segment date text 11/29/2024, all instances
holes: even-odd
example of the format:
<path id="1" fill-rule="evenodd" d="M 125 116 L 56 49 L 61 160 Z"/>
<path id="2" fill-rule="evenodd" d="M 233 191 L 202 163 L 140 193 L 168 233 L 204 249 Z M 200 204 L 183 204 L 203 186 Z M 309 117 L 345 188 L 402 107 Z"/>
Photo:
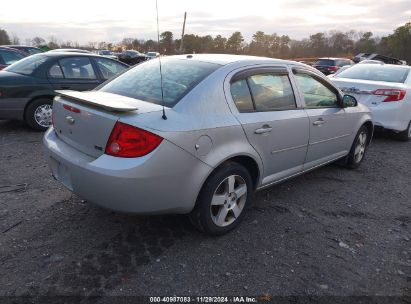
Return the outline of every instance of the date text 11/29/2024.
<path id="1" fill-rule="evenodd" d="M 264 295 L 261 299 L 254 297 L 243 296 L 239 296 L 225 297 L 227 296 L 220 297 L 216 297 L 198 296 L 194 297 L 186 296 L 172 296 L 168 297 L 149 297 L 149 302 L 152 303 L 258 303 L 260 300 L 265 301 L 270 300 Z"/>

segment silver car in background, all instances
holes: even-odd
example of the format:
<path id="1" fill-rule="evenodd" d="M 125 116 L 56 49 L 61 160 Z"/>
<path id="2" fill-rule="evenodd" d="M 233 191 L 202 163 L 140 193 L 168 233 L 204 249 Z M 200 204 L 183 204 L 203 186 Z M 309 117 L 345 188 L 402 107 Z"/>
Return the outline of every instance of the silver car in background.
<path id="1" fill-rule="evenodd" d="M 329 80 L 318 71 L 306 65 L 290 61 L 245 56 L 203 55 L 172 56 L 161 59 L 162 78 L 160 72 L 159 59 L 153 59 L 137 66 L 92 92 L 62 91 L 53 104 L 53 126 L 45 133 L 44 142 L 53 176 L 73 192 L 90 202 L 108 209 L 130 213 L 150 214 L 159 213 L 189 213 L 193 223 L 208 234 L 222 234 L 234 228 L 244 216 L 253 192 L 326 164 L 339 160 L 350 168 L 355 168 L 361 163 L 373 133 L 373 124 L 369 109 L 357 103 L 354 97 L 343 95 Z"/>

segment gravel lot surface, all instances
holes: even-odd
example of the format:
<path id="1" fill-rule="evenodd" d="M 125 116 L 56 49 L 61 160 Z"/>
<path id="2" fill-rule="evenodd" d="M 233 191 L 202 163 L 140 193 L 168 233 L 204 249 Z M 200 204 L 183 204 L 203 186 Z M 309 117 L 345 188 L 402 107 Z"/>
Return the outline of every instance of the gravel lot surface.
<path id="1" fill-rule="evenodd" d="M 411 144 L 397 141 L 384 134 L 377 134 L 361 167 L 352 171 L 332 164 L 258 193 L 254 196 L 254 205 L 239 228 L 230 234 L 216 238 L 204 236 L 193 228 L 185 216 L 160 216 L 146 217 L 117 214 L 91 205 L 72 194 L 51 178 L 43 153 L 42 134 L 30 130 L 23 123 L 0 121 L 0 296 L 77 295 L 211 295 L 218 296 L 223 295 L 324 296 L 380 295 L 385 296 L 411 296 Z M 95 298 L 96 302 L 106 303 L 107 298 Z"/>

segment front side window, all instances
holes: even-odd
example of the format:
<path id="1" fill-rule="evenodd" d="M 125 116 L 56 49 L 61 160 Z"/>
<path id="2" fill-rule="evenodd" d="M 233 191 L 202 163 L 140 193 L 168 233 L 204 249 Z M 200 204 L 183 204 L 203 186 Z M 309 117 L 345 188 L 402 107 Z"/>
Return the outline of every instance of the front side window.
<path id="1" fill-rule="evenodd" d="M 115 61 L 104 58 L 95 58 L 95 62 L 97 63 L 97 66 L 101 73 L 104 79 L 109 79 L 121 73 L 125 70 L 127 69 L 127 67 Z"/>
<path id="2" fill-rule="evenodd" d="M 121 95 L 161 105 L 162 103 L 162 92 L 163 90 L 164 104 L 168 107 L 172 107 L 178 103 L 181 99 L 206 77 L 222 66 L 221 65 L 202 61 L 168 58 L 163 58 L 161 62 L 162 77 L 160 77 L 160 63 L 159 59 L 154 59 L 140 64 L 104 85 L 99 89 L 102 91 Z M 163 86 L 161 86 L 161 78 Z"/>
<path id="3" fill-rule="evenodd" d="M 319 81 L 310 75 L 302 73 L 296 73 L 295 76 L 299 89 L 303 94 L 306 107 L 311 108 L 334 107 L 338 107 L 338 95 Z"/>
<path id="4" fill-rule="evenodd" d="M 59 60 L 60 65 L 62 69 L 65 79 L 96 79 L 95 73 L 89 58 L 85 57 L 70 57 L 68 58 L 64 58 Z"/>

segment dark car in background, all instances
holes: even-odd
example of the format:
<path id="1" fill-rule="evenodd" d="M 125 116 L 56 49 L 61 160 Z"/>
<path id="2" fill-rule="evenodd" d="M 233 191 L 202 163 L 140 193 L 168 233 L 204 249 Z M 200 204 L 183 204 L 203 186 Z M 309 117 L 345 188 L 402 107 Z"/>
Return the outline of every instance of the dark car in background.
<path id="1" fill-rule="evenodd" d="M 30 56 L 11 65 L 0 72 L 0 119 L 12 119 L 23 120 L 32 128 L 38 130 L 46 130 L 51 123 L 52 107 L 53 97 L 58 94 L 54 90 L 69 90 L 82 91 L 91 90 L 107 80 L 121 73 L 128 68 L 128 65 L 112 59 L 93 54 L 76 53 L 66 52 L 48 52 Z"/>
<path id="2" fill-rule="evenodd" d="M 0 47 L 0 70 L 1 70 L 14 63 L 28 56 L 24 53 L 20 51 L 6 47 Z"/>
<path id="3" fill-rule="evenodd" d="M 29 46 L 17 45 L 4 45 L 4 47 L 12 48 L 27 54 L 28 55 L 32 55 L 40 53 L 43 53 L 44 51 L 36 47 Z"/>
<path id="4" fill-rule="evenodd" d="M 354 63 L 359 63 L 366 60 L 369 61 L 373 60 L 376 61 L 382 62 L 388 64 L 403 65 L 407 65 L 407 62 L 396 58 L 375 53 L 358 53 L 353 59 Z"/>
<path id="5" fill-rule="evenodd" d="M 341 67 L 349 65 L 353 65 L 354 63 L 352 60 L 344 58 L 320 58 L 314 63 L 313 67 L 320 71 L 324 74 L 326 75 L 333 74 L 338 71 Z"/>
<path id="6" fill-rule="evenodd" d="M 123 52 L 118 56 L 119 60 L 129 65 L 135 65 L 140 63 L 149 59 L 146 55 L 134 50 L 128 50 Z"/>

